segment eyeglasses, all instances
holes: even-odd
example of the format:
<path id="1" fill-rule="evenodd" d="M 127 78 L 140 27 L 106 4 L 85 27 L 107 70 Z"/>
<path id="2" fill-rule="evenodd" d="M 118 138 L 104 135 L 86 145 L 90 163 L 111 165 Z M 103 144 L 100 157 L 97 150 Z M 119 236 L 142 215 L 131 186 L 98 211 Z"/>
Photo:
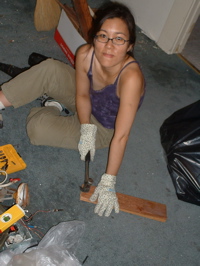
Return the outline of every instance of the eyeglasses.
<path id="1" fill-rule="evenodd" d="M 110 40 L 111 40 L 113 44 L 118 45 L 123 45 L 126 43 L 124 42 L 129 42 L 129 40 L 125 40 L 122 38 L 121 37 L 109 38 L 105 35 L 103 34 L 98 34 L 100 35 L 96 35 L 95 38 L 98 42 L 105 43 L 106 43 Z"/>

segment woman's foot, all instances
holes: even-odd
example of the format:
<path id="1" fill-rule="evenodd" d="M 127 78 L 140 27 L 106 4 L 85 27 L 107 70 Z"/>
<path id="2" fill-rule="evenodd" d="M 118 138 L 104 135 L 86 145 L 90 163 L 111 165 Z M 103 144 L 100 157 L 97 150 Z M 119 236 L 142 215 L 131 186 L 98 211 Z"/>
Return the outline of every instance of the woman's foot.
<path id="1" fill-rule="evenodd" d="M 66 112 L 64 113 L 68 114 L 70 113 L 63 104 L 60 103 L 53 98 L 48 96 L 48 95 L 45 94 L 40 98 L 41 102 L 41 106 L 53 106 L 59 109 L 61 113 L 62 112 Z"/>

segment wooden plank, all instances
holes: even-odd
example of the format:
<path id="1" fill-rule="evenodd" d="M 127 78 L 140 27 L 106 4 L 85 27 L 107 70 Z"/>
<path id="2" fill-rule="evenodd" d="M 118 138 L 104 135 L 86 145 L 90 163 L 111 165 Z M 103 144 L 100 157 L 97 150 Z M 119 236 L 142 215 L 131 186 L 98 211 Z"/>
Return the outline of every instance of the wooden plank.
<path id="1" fill-rule="evenodd" d="M 78 20 L 82 36 L 87 42 L 88 40 L 88 32 L 92 25 L 92 17 L 90 13 L 88 5 L 86 0 L 73 0 L 74 9 Z"/>
<path id="2" fill-rule="evenodd" d="M 118 198 L 120 209 L 120 211 L 122 211 L 137 215 L 156 220 L 161 222 L 165 222 L 167 219 L 167 212 L 166 205 L 164 204 L 159 203 L 139 198 L 119 193 L 116 193 Z M 94 191 L 96 187 L 92 185 L 89 192 L 81 192 L 80 196 L 80 200 L 96 204 L 98 202 L 92 202 L 89 200 Z"/>

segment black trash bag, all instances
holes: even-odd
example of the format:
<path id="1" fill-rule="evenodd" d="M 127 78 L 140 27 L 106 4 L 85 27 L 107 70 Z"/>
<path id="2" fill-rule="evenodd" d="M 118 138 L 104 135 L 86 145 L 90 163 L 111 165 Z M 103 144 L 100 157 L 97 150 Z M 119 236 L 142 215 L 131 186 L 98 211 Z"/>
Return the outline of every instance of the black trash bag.
<path id="1" fill-rule="evenodd" d="M 193 204 L 200 205 L 200 100 L 179 110 L 175 112 L 169 117 L 165 120 L 160 128 L 160 132 L 161 142 L 163 148 L 166 154 L 167 163 L 167 167 L 175 188 L 178 199 L 188 202 Z"/>

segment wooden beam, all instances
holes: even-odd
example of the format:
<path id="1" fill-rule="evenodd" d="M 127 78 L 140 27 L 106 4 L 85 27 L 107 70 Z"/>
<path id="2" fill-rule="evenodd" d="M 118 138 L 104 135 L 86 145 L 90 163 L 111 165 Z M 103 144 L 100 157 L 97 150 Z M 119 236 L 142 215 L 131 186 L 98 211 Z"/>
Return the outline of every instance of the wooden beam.
<path id="1" fill-rule="evenodd" d="M 92 25 L 92 17 L 90 13 L 88 5 L 86 0 L 72 0 L 74 7 L 75 12 L 78 20 L 82 37 L 87 41 L 88 41 L 88 32 Z"/>
<path id="2" fill-rule="evenodd" d="M 122 211 L 133 214 L 137 215 L 156 220 L 161 222 L 165 222 L 167 219 L 167 212 L 166 205 L 164 204 L 159 203 L 131 196 L 119 193 L 116 193 L 118 198 L 120 209 L 120 211 Z M 90 191 L 88 192 L 81 192 L 80 196 L 80 200 L 96 204 L 98 202 L 92 202 L 89 200 L 95 189 L 95 186 L 91 186 Z"/>
<path id="3" fill-rule="evenodd" d="M 79 33 L 80 33 L 80 29 L 76 14 L 73 8 L 69 7 L 65 4 L 62 4 L 59 0 L 55 0 L 65 12 L 67 16 L 68 16 L 72 23 Z"/>

